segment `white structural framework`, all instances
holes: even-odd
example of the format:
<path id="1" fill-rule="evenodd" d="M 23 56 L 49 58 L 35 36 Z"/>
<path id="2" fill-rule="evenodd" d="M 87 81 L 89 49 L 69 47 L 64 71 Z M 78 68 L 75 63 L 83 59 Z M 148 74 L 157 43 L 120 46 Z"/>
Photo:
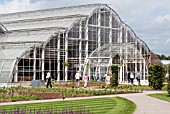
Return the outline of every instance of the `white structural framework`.
<path id="1" fill-rule="evenodd" d="M 101 80 L 105 73 L 108 72 L 108 67 L 114 64 L 119 66 L 119 81 L 123 82 L 127 81 L 127 72 L 132 72 L 135 74 L 138 70 L 142 75 L 142 80 L 147 80 L 148 70 L 147 71 L 149 51 L 150 52 L 148 47 L 142 40 L 138 38 L 130 27 L 123 23 L 115 11 L 105 4 L 86 4 L 88 5 L 74 6 L 59 8 L 15 13 L 7 14 L 1 14 L 0 17 L 0 82 L 2 83 L 37 80 L 45 80 L 46 73 L 49 72 L 56 81 L 64 80 L 65 81 L 72 80 L 76 71 L 84 72 L 89 74 L 91 81 L 95 76 L 99 76 L 99 80 Z"/>

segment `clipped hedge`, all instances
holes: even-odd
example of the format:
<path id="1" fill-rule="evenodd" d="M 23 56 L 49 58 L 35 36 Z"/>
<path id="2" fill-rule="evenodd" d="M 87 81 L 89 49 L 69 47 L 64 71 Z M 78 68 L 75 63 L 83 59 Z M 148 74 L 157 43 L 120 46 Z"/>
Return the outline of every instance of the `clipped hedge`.
<path id="1" fill-rule="evenodd" d="M 168 77 L 168 81 L 167 90 L 170 95 L 170 77 Z"/>
<path id="2" fill-rule="evenodd" d="M 150 75 L 148 80 L 149 82 L 149 86 L 152 86 L 154 88 L 152 89 L 158 90 L 162 90 L 164 79 L 164 71 L 165 71 L 163 67 L 163 66 L 156 64 L 152 64 L 154 65 L 150 65 L 149 68 L 149 75 Z"/>
<path id="3" fill-rule="evenodd" d="M 112 65 L 111 68 L 111 74 L 110 83 L 111 87 L 117 87 L 119 83 L 118 80 L 118 66 L 114 65 Z"/>

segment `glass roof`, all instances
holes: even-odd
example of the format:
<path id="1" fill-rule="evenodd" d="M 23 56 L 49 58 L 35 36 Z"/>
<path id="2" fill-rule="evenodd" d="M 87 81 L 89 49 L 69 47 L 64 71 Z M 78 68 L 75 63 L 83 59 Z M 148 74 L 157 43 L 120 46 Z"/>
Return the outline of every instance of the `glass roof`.
<path id="1" fill-rule="evenodd" d="M 3 46 L 1 44 L 0 49 L 0 60 L 5 59 L 3 60 L 8 59 L 16 59 L 16 57 L 20 57 L 23 52 L 29 48 L 34 46 L 36 44 L 25 44 L 19 45 L 21 44 L 17 45 L 7 45 L 7 44 Z"/>
<path id="2" fill-rule="evenodd" d="M 49 9 L 34 11 L 22 12 L 7 14 L 1 14 L 0 17 L 0 22 L 10 21 L 19 20 L 31 19 L 40 18 L 50 17 L 59 16 L 78 15 L 76 14 L 88 15 L 95 9 L 100 7 L 103 4 L 86 4 L 88 5 L 75 6 L 67 7 L 59 8 Z"/>
<path id="3" fill-rule="evenodd" d="M 15 62 L 17 57 L 20 57 L 23 53 L 23 52 L 33 46 L 33 44 L 28 44 L 26 45 L 21 45 L 17 46 L 17 45 L 14 46 L 10 45 L 0 46 L 1 50 L 0 48 L 0 81 L 1 83 L 5 83 L 9 81 L 11 77 L 10 77 L 12 73 Z"/>
<path id="4" fill-rule="evenodd" d="M 34 42 L 39 41 L 43 42 L 47 41 L 50 37 L 52 35 L 59 32 L 63 32 L 65 30 L 63 29 L 53 28 L 55 29 L 49 30 L 34 31 L 22 32 L 15 32 L 7 34 L 1 35 L 0 40 L 0 42 L 11 42 L 11 44 L 17 42 L 24 42 L 22 43 L 31 41 Z"/>
<path id="5" fill-rule="evenodd" d="M 81 19 L 79 18 L 81 17 L 75 17 L 71 18 L 65 18 L 59 19 L 53 18 L 49 20 L 43 19 L 45 20 L 40 20 L 26 21 L 16 22 L 18 23 L 13 22 L 7 23 L 3 23 L 3 24 L 7 29 L 8 31 L 15 30 L 29 29 L 44 28 L 55 27 L 60 28 L 58 27 L 64 28 L 68 28 L 71 24 L 77 20 Z"/>
<path id="6" fill-rule="evenodd" d="M 0 35 L 0 82 L 5 82 L 5 83 L 11 80 L 12 73 L 15 62 L 17 57 L 19 57 L 28 49 L 34 46 L 35 45 L 40 45 L 43 43 L 47 42 L 50 37 L 59 33 L 60 32 L 64 32 L 66 28 L 68 28 L 78 20 L 79 20 L 87 16 L 95 9 L 101 5 L 97 4 L 91 4 L 93 5 L 88 5 L 76 6 L 61 8 L 50 9 L 35 11 L 21 12 L 17 13 L 5 14 L 1 14 L 0 16 L 0 20 L 1 26 L 5 27 L 6 30 L 5 33 Z"/>
<path id="7" fill-rule="evenodd" d="M 16 60 L 12 59 L 8 60 L 0 60 L 0 82 L 2 83 L 6 83 L 10 81 L 11 79 L 11 75 L 9 74 L 12 74 L 12 70 L 10 69 L 13 69 L 14 64 Z"/>
<path id="8" fill-rule="evenodd" d="M 131 53 L 139 54 L 139 49 L 138 51 L 134 45 L 129 43 L 130 44 L 124 43 L 116 43 L 114 44 L 108 44 L 104 45 L 99 48 L 98 48 L 95 50 L 93 52 L 89 57 L 90 58 L 99 58 L 97 57 L 101 58 L 99 57 L 104 58 L 109 58 L 114 55 L 118 53 L 122 55 L 126 53 L 126 54 Z"/>

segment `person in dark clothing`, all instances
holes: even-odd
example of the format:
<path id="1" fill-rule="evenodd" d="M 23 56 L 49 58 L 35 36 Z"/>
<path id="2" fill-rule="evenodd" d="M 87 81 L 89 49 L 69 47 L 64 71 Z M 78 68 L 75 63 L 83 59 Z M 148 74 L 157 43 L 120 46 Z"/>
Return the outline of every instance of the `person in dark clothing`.
<path id="1" fill-rule="evenodd" d="M 136 75 L 136 78 L 138 82 L 139 87 L 140 85 L 140 80 L 141 76 L 139 70 Z"/>
<path id="2" fill-rule="evenodd" d="M 130 72 L 128 72 L 128 83 L 130 83 Z"/>
<path id="3" fill-rule="evenodd" d="M 49 72 L 48 72 L 46 77 L 47 83 L 46 87 L 47 89 L 49 85 L 52 89 L 51 79 L 51 76 Z"/>

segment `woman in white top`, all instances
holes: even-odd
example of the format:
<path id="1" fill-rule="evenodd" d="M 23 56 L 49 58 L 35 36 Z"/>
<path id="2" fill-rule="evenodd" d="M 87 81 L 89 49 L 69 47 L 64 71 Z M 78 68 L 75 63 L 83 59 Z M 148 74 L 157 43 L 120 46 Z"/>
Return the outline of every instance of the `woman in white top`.
<path id="1" fill-rule="evenodd" d="M 79 89 L 79 85 L 80 81 L 79 83 L 80 78 L 80 74 L 78 70 L 77 73 L 75 74 L 76 84 L 76 85 Z"/>
<path id="2" fill-rule="evenodd" d="M 51 79 L 51 76 L 49 71 L 46 76 L 47 83 L 46 87 L 47 89 L 49 85 L 52 89 Z"/>
<path id="3" fill-rule="evenodd" d="M 131 83 L 133 86 L 134 79 L 134 75 L 131 71 L 130 77 Z"/>

